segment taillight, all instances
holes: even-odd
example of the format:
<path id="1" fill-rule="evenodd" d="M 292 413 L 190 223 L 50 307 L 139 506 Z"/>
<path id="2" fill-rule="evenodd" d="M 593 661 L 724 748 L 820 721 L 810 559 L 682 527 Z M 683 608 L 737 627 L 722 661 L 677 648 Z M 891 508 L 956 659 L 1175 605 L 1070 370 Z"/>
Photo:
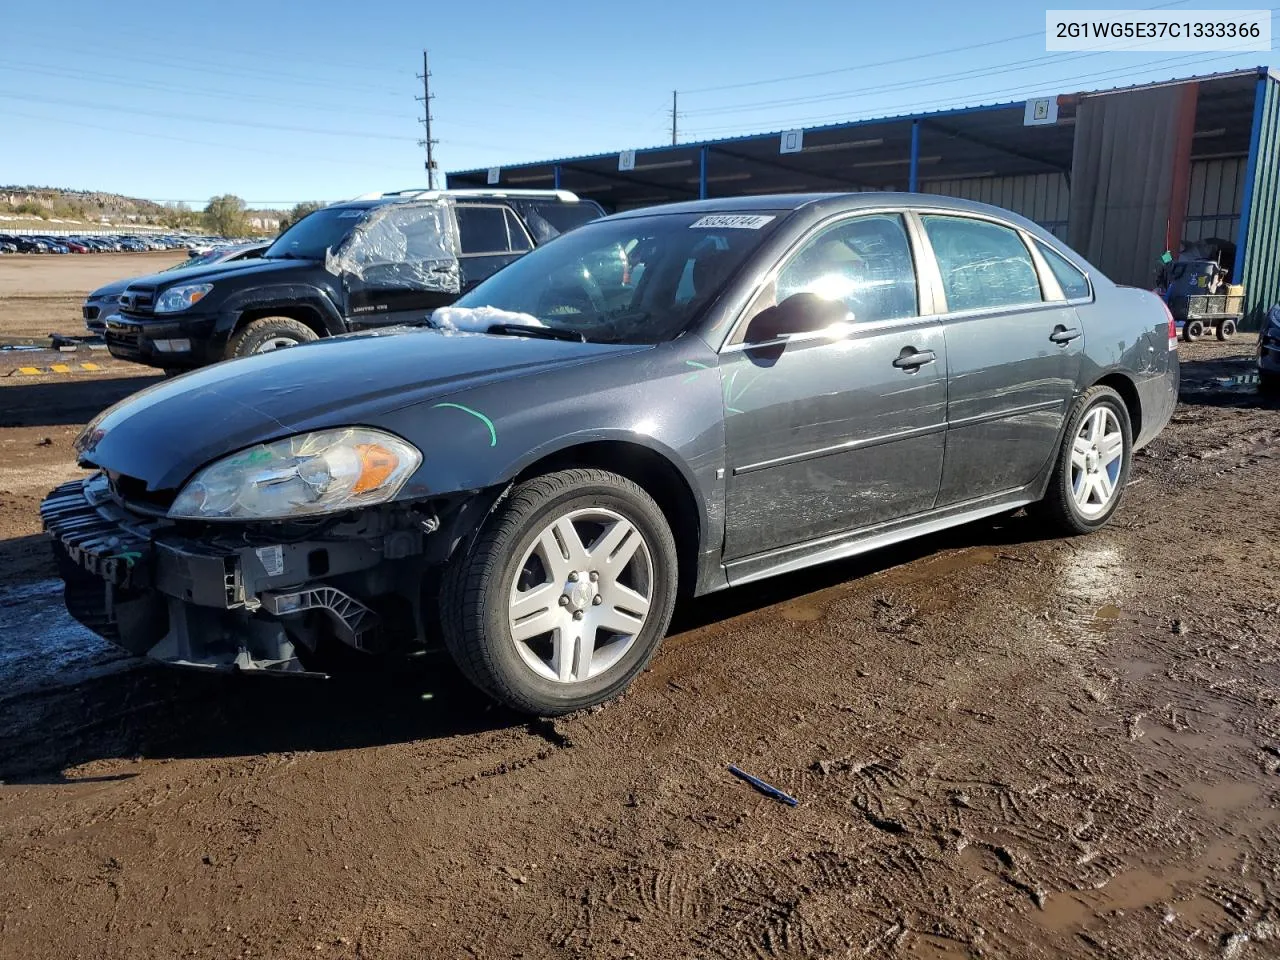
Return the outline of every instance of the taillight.
<path id="1" fill-rule="evenodd" d="M 1167 303 L 1161 298 L 1161 304 L 1166 314 L 1168 322 L 1168 350 L 1177 350 L 1178 340 L 1177 328 L 1175 319 L 1170 310 Z"/>

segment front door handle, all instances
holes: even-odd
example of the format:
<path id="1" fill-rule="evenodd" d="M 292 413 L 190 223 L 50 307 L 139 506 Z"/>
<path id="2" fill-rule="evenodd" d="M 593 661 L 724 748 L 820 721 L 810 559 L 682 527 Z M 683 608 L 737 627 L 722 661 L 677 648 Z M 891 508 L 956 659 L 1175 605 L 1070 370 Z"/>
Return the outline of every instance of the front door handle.
<path id="1" fill-rule="evenodd" d="M 892 365 L 907 372 L 914 372 L 924 365 L 935 362 L 937 358 L 933 351 L 918 351 L 911 347 L 904 347 L 902 351 L 897 358 L 893 360 Z"/>
<path id="2" fill-rule="evenodd" d="M 1068 328 L 1062 325 L 1057 325 L 1048 338 L 1053 342 L 1062 345 L 1066 345 L 1083 334 L 1079 328 Z"/>

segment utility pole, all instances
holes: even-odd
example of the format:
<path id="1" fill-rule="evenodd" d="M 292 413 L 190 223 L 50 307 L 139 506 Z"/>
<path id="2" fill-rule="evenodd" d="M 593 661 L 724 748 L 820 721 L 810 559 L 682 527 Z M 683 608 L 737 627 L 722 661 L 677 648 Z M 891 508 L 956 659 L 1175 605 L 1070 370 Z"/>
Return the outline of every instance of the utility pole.
<path id="1" fill-rule="evenodd" d="M 438 140 L 432 138 L 431 125 L 432 121 L 431 102 L 433 98 L 429 86 L 430 73 L 428 59 L 428 51 L 423 49 L 423 72 L 419 77 L 423 82 L 423 96 L 414 98 L 423 104 L 424 116 L 421 122 L 424 124 L 425 139 L 418 141 L 419 145 L 425 147 L 426 155 L 425 166 L 428 178 L 428 189 L 433 190 L 437 188 L 437 169 L 434 157 L 434 147 L 438 144 Z"/>
<path id="2" fill-rule="evenodd" d="M 673 90 L 671 114 L 671 141 L 673 146 L 677 145 L 677 107 L 678 91 Z"/>

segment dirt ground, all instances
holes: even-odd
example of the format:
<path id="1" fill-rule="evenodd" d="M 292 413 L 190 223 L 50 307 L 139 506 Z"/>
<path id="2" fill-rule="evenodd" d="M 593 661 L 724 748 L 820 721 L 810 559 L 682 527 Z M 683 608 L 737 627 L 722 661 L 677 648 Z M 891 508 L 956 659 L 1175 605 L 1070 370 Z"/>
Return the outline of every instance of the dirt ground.
<path id="1" fill-rule="evenodd" d="M 28 650 L 57 619 L 46 553 L 35 512 L 43 491 L 72 474 L 70 439 L 96 407 L 151 380 L 66 381 L 0 385 L 0 618 L 0 752 L 0 958 L 81 957 L 581 957 L 1244 958 L 1280 955 L 1280 434 L 1280 407 L 1262 402 L 1249 382 L 1251 336 L 1183 347 L 1183 400 L 1168 431 L 1138 457 L 1124 504 L 1108 529 L 1084 539 L 1045 538 L 1025 516 L 980 525 L 683 605 L 658 658 L 621 701 L 559 721 L 530 723 L 487 705 L 441 660 L 329 682 L 229 682 L 101 657 L 32 688 Z M 731 762 L 795 795 L 795 809 L 759 795 L 726 772 Z"/>
<path id="2" fill-rule="evenodd" d="M 86 296 L 98 287 L 117 280 L 153 273 L 186 258 L 185 250 L 135 253 L 68 255 L 7 255 L 0 258 L 0 343 L 21 343 L 44 339 L 51 333 L 75 335 L 84 333 L 81 307 Z"/>

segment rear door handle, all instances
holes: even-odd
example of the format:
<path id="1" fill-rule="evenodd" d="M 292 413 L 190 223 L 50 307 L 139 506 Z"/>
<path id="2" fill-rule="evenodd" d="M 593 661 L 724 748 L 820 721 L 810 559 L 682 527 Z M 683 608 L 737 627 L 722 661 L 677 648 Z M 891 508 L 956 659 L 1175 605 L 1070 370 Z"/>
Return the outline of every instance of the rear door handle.
<path id="1" fill-rule="evenodd" d="M 911 347 L 904 347 L 898 357 L 891 362 L 894 367 L 910 372 L 914 372 L 920 367 L 936 361 L 936 354 L 932 351 L 917 351 Z"/>
<path id="2" fill-rule="evenodd" d="M 1067 344 L 1073 340 L 1078 338 L 1083 334 L 1079 328 L 1068 328 L 1062 325 L 1057 325 L 1048 338 L 1053 342 L 1063 345 Z"/>

